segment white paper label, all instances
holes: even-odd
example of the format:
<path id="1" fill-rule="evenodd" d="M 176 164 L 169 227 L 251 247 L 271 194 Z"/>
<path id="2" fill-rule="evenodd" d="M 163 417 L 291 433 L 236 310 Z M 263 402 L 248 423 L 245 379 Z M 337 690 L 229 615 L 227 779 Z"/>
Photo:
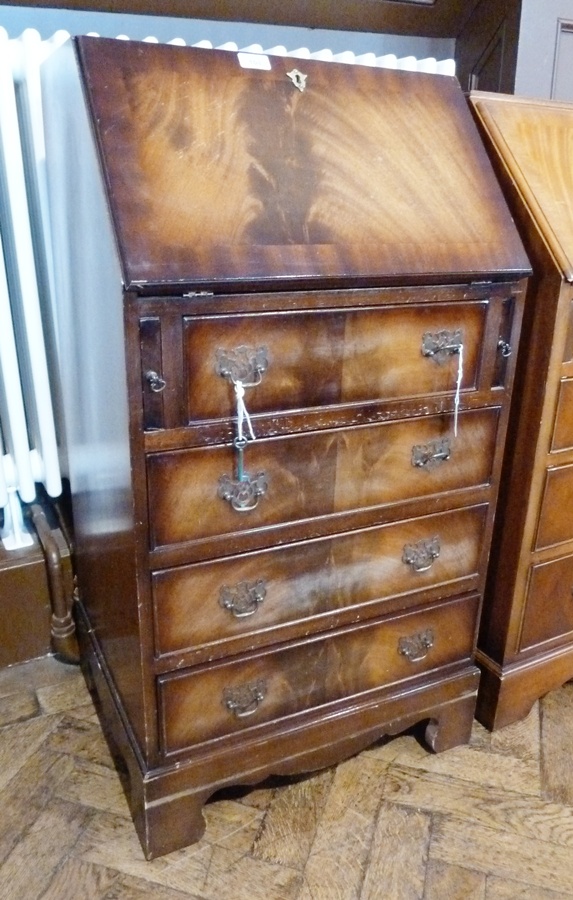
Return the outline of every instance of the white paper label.
<path id="1" fill-rule="evenodd" d="M 242 68 L 264 70 L 271 70 L 271 64 L 268 56 L 263 54 L 238 52 L 238 60 Z"/>

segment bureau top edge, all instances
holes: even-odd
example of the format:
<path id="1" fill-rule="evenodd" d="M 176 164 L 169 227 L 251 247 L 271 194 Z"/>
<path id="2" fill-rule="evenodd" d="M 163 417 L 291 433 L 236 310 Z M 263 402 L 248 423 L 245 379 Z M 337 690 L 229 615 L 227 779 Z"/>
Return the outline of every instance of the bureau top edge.
<path id="1" fill-rule="evenodd" d="M 171 280 L 130 282 L 124 279 L 123 290 L 144 299 L 152 296 L 202 300 L 209 297 L 228 296 L 249 293 L 257 296 L 300 293 L 305 292 L 310 294 L 327 293 L 331 296 L 351 292 L 356 296 L 362 293 L 365 297 L 378 291 L 397 290 L 443 289 L 448 290 L 458 288 L 471 292 L 482 290 L 486 292 L 496 289 L 514 290 L 517 283 L 532 274 L 530 264 L 525 267 L 496 273 L 490 277 L 476 277 L 474 273 L 457 273 L 447 272 L 423 273 L 419 276 L 401 277 L 394 275 L 352 278 L 336 277 L 295 277 L 287 275 L 270 279 L 208 279 L 204 281 L 192 280 L 175 283 Z"/>

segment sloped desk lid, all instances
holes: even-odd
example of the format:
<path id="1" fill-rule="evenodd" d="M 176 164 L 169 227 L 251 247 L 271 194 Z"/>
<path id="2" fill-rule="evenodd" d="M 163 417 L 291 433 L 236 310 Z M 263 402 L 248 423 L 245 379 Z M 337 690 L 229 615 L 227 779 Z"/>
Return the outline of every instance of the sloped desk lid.
<path id="1" fill-rule="evenodd" d="M 556 101 L 523 99 L 512 96 L 474 92 L 470 100 L 492 143 L 514 183 L 550 252 L 561 275 L 569 282 L 573 282 L 573 104 Z"/>
<path id="2" fill-rule="evenodd" d="M 494 277 L 509 278 L 530 268 L 459 84 L 449 77 L 277 57 L 247 57 L 224 51 L 84 37 L 75 39 L 86 94 L 95 131 L 126 285 L 144 291 L 176 286 L 177 290 L 230 289 L 239 284 L 268 288 L 297 285 L 407 283 L 451 281 L 461 274 L 477 280 Z M 304 77 L 289 75 L 296 68 Z"/>

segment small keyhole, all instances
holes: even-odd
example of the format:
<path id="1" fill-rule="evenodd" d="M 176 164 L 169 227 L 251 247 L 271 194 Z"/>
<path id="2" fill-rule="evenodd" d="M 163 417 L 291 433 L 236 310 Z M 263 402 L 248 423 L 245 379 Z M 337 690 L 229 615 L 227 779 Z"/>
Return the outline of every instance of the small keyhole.
<path id="1" fill-rule="evenodd" d="M 307 75 L 302 73 L 296 69 L 294 69 L 287 73 L 287 77 L 289 77 L 296 88 L 302 93 L 305 89 L 306 85 Z"/>

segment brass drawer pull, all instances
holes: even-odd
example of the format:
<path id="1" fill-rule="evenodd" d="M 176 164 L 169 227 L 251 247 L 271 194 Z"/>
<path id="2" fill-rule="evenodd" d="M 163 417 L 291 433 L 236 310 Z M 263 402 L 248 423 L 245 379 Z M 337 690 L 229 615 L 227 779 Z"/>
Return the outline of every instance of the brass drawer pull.
<path id="1" fill-rule="evenodd" d="M 216 350 L 216 373 L 221 376 L 227 378 L 234 384 L 240 382 L 245 387 L 253 387 L 261 382 L 263 373 L 268 369 L 268 359 L 266 347 L 254 348 L 242 345 L 231 350 L 221 349 Z"/>
<path id="2" fill-rule="evenodd" d="M 434 633 L 432 629 L 426 629 L 425 631 L 406 637 L 399 638 L 398 645 L 398 650 L 399 654 L 404 656 L 411 662 L 417 662 L 422 660 L 427 656 L 428 652 L 434 645 Z"/>
<path id="3" fill-rule="evenodd" d="M 429 441 L 428 444 L 414 445 L 412 448 L 412 456 L 411 460 L 414 467 L 424 468 L 430 470 L 450 459 L 451 453 L 451 444 L 449 438 L 446 437 Z"/>
<path id="4" fill-rule="evenodd" d="M 238 512 L 247 512 L 256 508 L 259 500 L 266 492 L 268 485 L 266 474 L 262 471 L 253 477 L 243 472 L 235 481 L 228 475 L 222 475 L 219 479 L 218 496 L 229 502 L 232 508 Z"/>
<path id="5" fill-rule="evenodd" d="M 266 585 L 264 580 L 260 579 L 252 583 L 242 581 L 231 587 L 225 585 L 220 590 L 219 603 L 222 608 L 228 610 L 235 618 L 243 618 L 253 615 L 257 610 L 266 597 Z"/>
<path id="6" fill-rule="evenodd" d="M 434 537 L 433 539 L 421 540 L 414 544 L 406 544 L 403 549 L 402 561 L 411 567 L 415 572 L 420 573 L 429 570 L 440 553 L 440 542 L 438 537 Z"/>
<path id="7" fill-rule="evenodd" d="M 435 333 L 427 332 L 422 336 L 422 355 L 434 359 L 438 364 L 443 365 L 449 356 L 459 354 L 463 344 L 461 329 L 450 331 L 444 329 Z"/>
<path id="8" fill-rule="evenodd" d="M 234 510 L 240 512 L 247 512 L 256 508 L 260 497 L 266 493 L 268 483 L 264 471 L 252 477 L 244 470 L 244 452 L 248 442 L 256 439 L 251 419 L 245 404 L 245 389 L 258 385 L 268 366 L 267 349 L 263 347 L 254 349 L 243 345 L 231 350 L 217 349 L 216 373 L 232 381 L 236 402 L 236 435 L 233 442 L 236 452 L 236 479 L 226 474 L 219 478 L 218 496 L 228 501 Z"/>
<path id="9" fill-rule="evenodd" d="M 165 389 L 166 385 L 166 381 L 157 372 L 150 370 L 145 373 L 145 378 L 152 392 L 156 393 L 160 393 Z"/>
<path id="10" fill-rule="evenodd" d="M 256 681 L 258 682 L 249 683 L 230 688 L 225 688 L 223 692 L 223 702 L 227 709 L 231 712 L 238 718 L 243 718 L 251 715 L 255 713 L 266 696 L 267 689 L 264 681 Z"/>
<path id="11" fill-rule="evenodd" d="M 444 365 L 449 356 L 458 355 L 457 375 L 455 385 L 454 414 L 454 436 L 457 436 L 459 411 L 463 373 L 463 358 L 464 348 L 461 328 L 450 331 L 443 329 L 435 333 L 427 332 L 423 335 L 421 352 L 423 356 L 434 359 L 438 365 Z"/>

